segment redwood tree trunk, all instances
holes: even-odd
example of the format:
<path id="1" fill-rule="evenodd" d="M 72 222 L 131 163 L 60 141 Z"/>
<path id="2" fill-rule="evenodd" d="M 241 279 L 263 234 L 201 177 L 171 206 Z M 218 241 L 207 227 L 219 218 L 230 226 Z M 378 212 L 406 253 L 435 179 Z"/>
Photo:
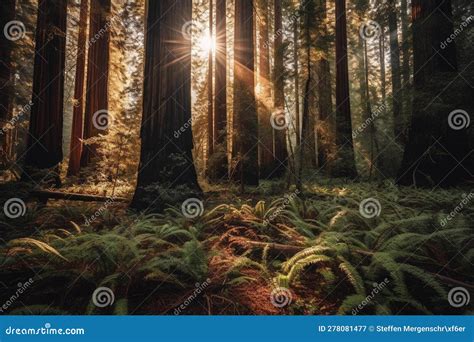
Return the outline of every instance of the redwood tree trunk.
<path id="1" fill-rule="evenodd" d="M 284 66 L 283 59 L 284 57 L 282 17 L 282 7 L 281 0 L 274 0 L 274 35 L 275 39 L 274 44 L 274 69 L 273 73 L 274 91 L 274 113 L 285 113 L 284 84 Z M 280 176 L 284 174 L 286 170 L 288 155 L 286 139 L 286 130 L 274 130 L 274 153 L 275 159 L 274 176 Z"/>
<path id="2" fill-rule="evenodd" d="M 216 0 L 216 53 L 215 76 L 214 111 L 214 127 L 213 131 L 214 149 L 218 156 L 213 158 L 219 158 L 215 162 L 215 167 L 213 171 L 213 178 L 219 180 L 223 180 L 227 179 L 228 171 L 227 140 L 227 50 L 226 19 L 226 0 Z"/>
<path id="3" fill-rule="evenodd" d="M 73 117 L 71 133 L 70 152 L 69 159 L 68 176 L 78 175 L 80 168 L 80 162 L 82 151 L 83 125 L 83 113 L 85 66 L 87 17 L 88 13 L 88 0 L 81 0 L 78 42 L 75 78 L 74 100 L 73 113 Z"/>
<path id="4" fill-rule="evenodd" d="M 34 67 L 32 107 L 31 113 L 25 166 L 41 169 L 51 168 L 56 166 L 63 160 L 62 143 L 63 118 L 64 70 L 65 65 L 67 0 L 45 0 L 39 2 L 37 23 Z"/>
<path id="5" fill-rule="evenodd" d="M 215 135 L 214 134 L 214 92 L 213 79 L 214 81 L 213 72 L 213 52 L 211 47 L 208 53 L 208 86 L 208 111 L 207 115 L 208 123 L 208 142 L 207 146 L 208 160 L 207 166 L 209 169 L 209 158 L 213 155 L 215 142 L 214 139 Z M 210 39 L 213 39 L 213 10 L 213 0 L 209 0 L 209 31 Z"/>
<path id="6" fill-rule="evenodd" d="M 136 191 L 131 206 L 135 208 L 162 210 L 166 204 L 181 201 L 200 192 L 192 154 L 193 142 L 191 119 L 191 37 L 182 32 L 182 27 L 192 20 L 192 0 L 164 0 L 160 1 L 148 0 L 146 4 L 146 24 L 144 85 L 143 96 L 143 113 L 141 131 L 141 153 Z"/>
<path id="7" fill-rule="evenodd" d="M 6 145 L 7 141 L 6 136 L 8 132 L 5 126 L 10 117 L 12 105 L 11 102 L 11 86 L 12 76 L 11 51 L 13 47 L 13 43 L 2 31 L 0 34 L 0 167 L 4 167 L 6 165 L 8 157 L 8 148 Z M 2 0 L 0 7 L 0 29 L 4 29 L 6 27 L 7 23 L 13 20 L 15 16 L 15 0 Z"/>
<path id="8" fill-rule="evenodd" d="M 259 37 L 259 84 L 261 88 L 258 104 L 259 106 L 259 135 L 260 139 L 259 150 L 260 178 L 268 178 L 272 176 L 274 169 L 273 136 L 273 129 L 271 125 L 271 110 L 272 106 L 271 101 L 270 75 L 269 36 L 269 0 L 258 0 L 258 11 Z"/>
<path id="9" fill-rule="evenodd" d="M 333 175 L 337 177 L 348 177 L 353 178 L 357 176 L 354 154 L 352 135 L 352 126 L 350 102 L 348 71 L 347 40 L 346 5 L 346 0 L 336 0 L 336 132 L 337 158 L 335 167 L 332 171 Z"/>
<path id="10" fill-rule="evenodd" d="M 242 185 L 259 185 L 258 156 L 258 117 L 256 107 L 254 73 L 254 53 L 253 0 L 235 0 L 235 19 L 234 58 L 235 62 L 234 67 L 235 82 L 234 87 L 234 136 L 235 142 L 234 151 L 237 155 L 237 162 L 236 171 Z"/>
<path id="11" fill-rule="evenodd" d="M 402 95 L 401 91 L 402 87 L 401 82 L 400 53 L 398 34 L 397 13 L 396 4 L 395 0 L 390 0 L 388 6 L 388 22 L 390 38 L 390 57 L 392 81 L 392 102 L 393 108 L 394 130 L 394 134 L 397 141 L 404 142 L 404 138 L 403 134 L 404 130 L 404 121 L 402 115 L 403 110 L 402 107 Z"/>
<path id="12" fill-rule="evenodd" d="M 461 182 L 466 179 L 471 179 L 474 172 L 473 168 L 472 153 L 468 144 L 467 131 L 468 114 L 472 111 L 472 101 L 469 90 L 464 81 L 458 79 L 458 73 L 455 42 L 451 42 L 442 49 L 442 44 L 453 31 L 451 0 L 412 0 L 414 54 L 414 85 L 415 91 L 411 126 L 402 164 L 397 180 L 399 184 L 407 185 L 438 186 L 453 185 Z"/>
<path id="13" fill-rule="evenodd" d="M 84 120 L 84 139 L 89 139 L 97 136 L 101 133 L 105 132 L 110 121 L 108 110 L 108 85 L 109 63 L 109 50 L 110 22 L 111 0 L 91 0 L 89 32 L 89 45 L 87 71 L 86 98 L 86 102 Z M 87 166 L 93 158 L 97 157 L 97 148 L 96 144 L 90 144 L 83 147 L 81 159 L 81 166 Z"/>

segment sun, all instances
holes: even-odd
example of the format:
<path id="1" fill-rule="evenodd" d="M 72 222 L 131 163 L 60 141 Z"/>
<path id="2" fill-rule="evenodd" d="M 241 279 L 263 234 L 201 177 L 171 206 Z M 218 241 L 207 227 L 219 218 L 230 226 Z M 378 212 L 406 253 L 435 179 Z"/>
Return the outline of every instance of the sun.
<path id="1" fill-rule="evenodd" d="M 203 35 L 199 38 L 199 47 L 202 53 L 203 52 L 204 53 L 215 52 L 216 45 L 215 40 L 215 38 L 211 36 L 208 33 Z"/>

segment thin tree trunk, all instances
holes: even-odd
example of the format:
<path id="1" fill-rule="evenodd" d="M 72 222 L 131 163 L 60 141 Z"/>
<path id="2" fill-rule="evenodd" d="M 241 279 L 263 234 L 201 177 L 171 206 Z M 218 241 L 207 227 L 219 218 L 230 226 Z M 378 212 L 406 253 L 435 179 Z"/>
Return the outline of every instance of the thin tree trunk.
<path id="1" fill-rule="evenodd" d="M 406 123 L 404 129 L 408 126 L 407 122 L 411 105 L 411 99 L 410 70 L 410 35 L 409 28 L 407 0 L 401 0 L 401 21 L 402 41 L 401 45 L 402 53 L 402 86 L 403 106 L 403 110 L 402 114 L 404 122 Z"/>
<path id="2" fill-rule="evenodd" d="M 352 125 L 349 90 L 348 67 L 347 44 L 346 0 L 336 0 L 336 144 L 338 149 L 337 154 L 336 167 L 332 170 L 335 177 L 346 177 L 355 178 L 357 174 L 355 163 L 352 135 Z"/>
<path id="3" fill-rule="evenodd" d="M 282 14 L 282 5 L 280 0 L 274 0 L 274 68 L 273 72 L 274 92 L 274 103 L 273 114 L 279 116 L 284 115 L 285 111 L 284 90 L 284 69 L 283 56 L 284 52 L 283 39 Z M 274 153 L 275 159 L 274 176 L 281 176 L 286 170 L 288 154 L 286 140 L 286 130 L 273 130 L 274 138 Z"/>
<path id="4" fill-rule="evenodd" d="M 293 28 L 294 56 L 294 77 L 295 99 L 295 126 L 296 145 L 300 146 L 301 136 L 300 99 L 299 71 L 299 55 L 298 48 L 299 50 L 298 37 L 298 18 L 299 17 L 295 16 L 293 24 Z"/>
<path id="5" fill-rule="evenodd" d="M 11 56 L 13 45 L 12 40 L 8 39 L 6 34 L 2 31 L 0 34 L 0 168 L 6 167 L 8 160 L 8 155 L 9 146 L 6 145 L 8 141 L 7 136 L 9 132 L 6 125 L 11 116 L 12 104 L 12 89 L 11 85 L 12 79 L 12 69 Z M 15 18 L 15 0 L 2 0 L 0 7 L 0 29 L 7 29 L 8 32 L 7 24 Z"/>
<path id="6" fill-rule="evenodd" d="M 259 136 L 260 140 L 259 147 L 260 177 L 265 178 L 272 177 L 274 172 L 275 162 L 274 164 L 273 137 L 273 129 L 271 125 L 271 110 L 272 106 L 271 99 L 270 76 L 269 35 L 269 0 L 257 0 L 258 17 L 257 22 L 259 25 L 259 83 L 261 89 L 258 102 L 259 112 Z"/>
<path id="7" fill-rule="evenodd" d="M 379 56 L 381 73 L 380 74 L 381 80 L 381 84 L 382 100 L 385 105 L 386 99 L 386 75 L 385 54 L 385 30 L 383 26 L 381 26 L 381 31 L 379 39 Z"/>
<path id="8" fill-rule="evenodd" d="M 215 174 L 215 178 L 221 180 L 227 178 L 228 170 L 227 147 L 227 47 L 226 24 L 226 0 L 216 0 L 216 54 L 215 95 L 214 99 L 215 103 L 214 108 L 215 113 L 214 122 L 214 135 L 215 149 L 219 151 L 220 156 L 216 166 Z"/>
<path id="9" fill-rule="evenodd" d="M 108 124 L 112 122 L 108 110 L 109 53 L 110 21 L 109 16 L 111 12 L 111 0 L 91 0 L 89 32 L 89 45 L 87 69 L 86 102 L 84 120 L 84 139 L 90 139 L 106 132 Z M 90 144 L 83 147 L 81 159 L 81 166 L 86 166 L 90 164 L 93 158 L 97 158 L 97 144 Z"/>
<path id="10" fill-rule="evenodd" d="M 39 3 L 37 23 L 34 67 L 32 107 L 30 119 L 29 132 L 25 162 L 27 168 L 33 168 L 44 169 L 56 167 L 63 159 L 62 144 L 63 118 L 64 70 L 65 65 L 67 0 L 44 0 Z M 24 179 L 28 180 L 30 175 L 25 174 Z"/>
<path id="11" fill-rule="evenodd" d="M 143 113 L 141 131 L 141 152 L 136 191 L 131 206 L 140 209 L 163 210 L 167 204 L 182 201 L 201 192 L 198 182 L 192 154 L 193 142 L 191 123 L 191 37 L 182 33 L 182 27 L 192 20 L 192 0 L 164 0 L 160 1 L 148 0 L 146 4 L 146 22 L 144 87 L 143 96 Z"/>
<path id="12" fill-rule="evenodd" d="M 210 168 L 209 161 L 214 152 L 214 147 L 215 143 L 214 138 L 214 101 L 213 72 L 213 52 L 211 47 L 208 54 L 208 111 L 207 115 L 208 123 L 208 160 L 207 167 Z M 210 39 L 213 39 L 213 10 L 213 0 L 209 0 L 209 31 Z"/>
<path id="13" fill-rule="evenodd" d="M 73 109 L 73 117 L 71 133 L 70 151 L 68 171 L 68 176 L 78 175 L 80 168 L 80 162 L 82 151 L 83 125 L 84 80 L 85 76 L 86 41 L 88 6 L 88 0 L 81 0 L 78 41 L 76 67 L 75 76 L 75 83 Z"/>
<path id="14" fill-rule="evenodd" d="M 234 151 L 237 155 L 237 162 L 236 169 L 239 173 L 241 186 L 248 185 L 253 185 L 258 186 L 259 182 L 258 155 L 258 117 L 256 108 L 254 70 L 254 53 L 253 0 L 235 0 L 234 59 L 234 74 L 235 78 L 234 87 Z"/>
<path id="15" fill-rule="evenodd" d="M 391 65 L 392 87 L 392 102 L 393 108 L 394 130 L 394 134 L 397 141 L 402 142 L 405 140 L 403 135 L 404 127 L 404 123 L 402 115 L 403 110 L 403 106 L 401 90 L 402 89 L 401 80 L 400 55 L 400 51 L 398 35 L 397 11 L 395 0 L 390 0 L 388 4 L 389 8 L 388 22 L 390 39 L 390 57 Z"/>

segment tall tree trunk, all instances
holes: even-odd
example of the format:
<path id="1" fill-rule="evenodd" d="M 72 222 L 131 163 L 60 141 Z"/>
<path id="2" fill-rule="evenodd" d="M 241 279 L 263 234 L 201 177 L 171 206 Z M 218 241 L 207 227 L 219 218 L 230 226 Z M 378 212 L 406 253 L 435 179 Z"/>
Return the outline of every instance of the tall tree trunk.
<path id="1" fill-rule="evenodd" d="M 111 0 L 91 0 L 89 32 L 89 45 L 87 69 L 86 102 L 84 120 L 84 139 L 88 139 L 96 137 L 107 130 L 107 126 L 112 121 L 108 112 L 108 89 L 109 67 L 109 48 L 110 26 Z M 86 166 L 90 164 L 91 160 L 97 156 L 97 144 L 88 144 L 83 147 L 81 159 L 81 166 Z"/>
<path id="2" fill-rule="evenodd" d="M 12 71 L 11 56 L 13 45 L 12 40 L 7 38 L 7 35 L 2 31 L 0 34 L 0 169 L 4 168 L 7 164 L 8 156 L 7 136 L 8 132 L 6 125 L 10 117 L 12 108 L 12 98 L 11 94 L 12 90 L 11 84 L 12 80 Z M 0 29 L 8 31 L 7 24 L 15 18 L 15 0 L 2 0 L 0 7 Z"/>
<path id="3" fill-rule="evenodd" d="M 211 47 L 208 54 L 208 81 L 207 79 L 208 87 L 208 111 L 207 115 L 208 123 L 208 142 L 207 146 L 208 160 L 207 166 L 209 169 L 209 161 L 214 152 L 214 147 L 215 143 L 214 138 L 214 92 L 213 79 L 214 81 L 213 73 L 214 69 L 213 64 L 213 52 Z M 210 39 L 213 39 L 213 19 L 214 15 L 213 0 L 209 0 L 209 33 Z"/>
<path id="4" fill-rule="evenodd" d="M 46 169 L 55 167 L 63 160 L 62 143 L 63 118 L 64 70 L 65 64 L 66 38 L 67 0 L 45 0 L 39 2 L 37 22 L 34 66 L 32 107 L 30 119 L 29 132 L 25 162 L 26 168 Z M 30 175 L 25 172 L 24 179 L 28 180 Z"/>
<path id="5" fill-rule="evenodd" d="M 141 129 L 141 152 L 136 191 L 131 206 L 140 209 L 162 210 L 169 203 L 181 201 L 200 192 L 192 154 L 193 142 L 191 123 L 191 37 L 182 33 L 182 28 L 192 20 L 192 0 L 177 1 L 173 0 L 164 0 L 160 1 L 148 0 L 146 4 L 146 22 L 144 87 L 143 94 L 143 113 Z"/>
<path id="6" fill-rule="evenodd" d="M 398 177 L 398 184 L 411 185 L 440 186 L 456 184 L 466 179 L 472 179 L 473 169 L 472 151 L 469 147 L 467 133 L 469 111 L 473 109 L 470 97 L 472 93 L 463 81 L 458 79 L 458 72 L 456 52 L 456 46 L 454 42 L 440 49 L 444 41 L 453 31 L 451 0 L 412 0 L 414 63 L 414 85 L 415 91 L 411 126 L 402 164 Z"/>
<path id="7" fill-rule="evenodd" d="M 408 11 L 407 0 L 401 0 L 401 21 L 402 41 L 401 45 L 402 53 L 402 87 L 403 111 L 402 113 L 404 121 L 406 124 L 404 128 L 406 131 L 406 126 L 408 126 L 408 121 L 409 113 L 411 110 L 411 99 L 410 70 L 410 37 L 411 37 L 409 28 Z M 405 141 L 406 139 L 406 133 L 405 135 Z"/>
<path id="8" fill-rule="evenodd" d="M 317 75 L 318 79 L 317 83 L 318 103 L 317 136 L 318 140 L 317 144 L 318 148 L 318 166 L 329 171 L 331 167 L 331 164 L 334 152 L 334 119 L 332 115 L 332 100 L 331 81 L 329 57 L 328 30 L 326 22 L 327 20 L 327 8 L 326 0 L 319 0 L 317 10 L 318 39 L 317 45 L 319 50 L 318 58 L 316 62 Z"/>
<path id="9" fill-rule="evenodd" d="M 280 116 L 284 115 L 285 111 L 284 86 L 284 65 L 283 61 L 284 55 L 283 37 L 282 16 L 282 5 L 280 0 L 274 0 L 274 67 L 273 72 L 274 92 L 274 102 L 273 115 Z M 286 170 L 288 154 L 286 140 L 286 130 L 274 130 L 274 153 L 275 159 L 274 176 L 281 176 Z"/>
<path id="10" fill-rule="evenodd" d="M 270 76 L 269 35 L 269 0 L 257 0 L 257 8 L 258 12 L 257 21 L 259 25 L 259 78 L 260 92 L 258 101 L 259 113 L 259 152 L 260 174 L 260 178 L 267 178 L 273 176 L 274 169 L 275 165 L 274 161 L 273 140 L 273 129 L 271 125 L 271 110 L 272 106 L 271 99 Z"/>
<path id="11" fill-rule="evenodd" d="M 394 125 L 394 133 L 396 140 L 403 143 L 405 139 L 403 135 L 405 125 L 402 114 L 403 112 L 403 107 L 401 88 L 402 90 L 401 79 L 400 56 L 400 51 L 398 35 L 397 10 L 395 0 L 389 0 L 388 7 L 388 21 L 390 40 L 390 59 L 391 65 L 392 87 L 392 101 Z"/>
<path id="12" fill-rule="evenodd" d="M 68 176 L 78 175 L 80 168 L 80 162 L 82 151 L 83 125 L 83 113 L 85 66 L 86 50 L 86 35 L 87 27 L 88 5 L 88 0 L 81 0 L 79 29 L 75 78 L 75 83 L 73 109 L 73 117 L 71 133 L 70 152 L 68 170 Z"/>
<path id="13" fill-rule="evenodd" d="M 215 77 L 214 115 L 214 129 L 213 129 L 215 148 L 215 152 L 220 154 L 216 162 L 215 165 L 213 178 L 219 180 L 227 179 L 228 169 L 227 146 L 227 50 L 226 19 L 226 0 L 216 0 L 216 54 Z"/>
<path id="14" fill-rule="evenodd" d="M 336 165 L 332 171 L 333 175 L 337 177 L 348 177 L 353 178 L 357 176 L 354 154 L 352 135 L 352 125 L 349 90 L 348 67 L 347 40 L 346 4 L 345 0 L 336 0 L 336 134 L 337 156 Z"/>
<path id="15" fill-rule="evenodd" d="M 234 127 L 235 151 L 237 154 L 237 164 L 236 169 L 239 175 L 241 186 L 246 185 L 259 185 L 258 156 L 258 120 L 255 95 L 254 66 L 254 55 L 253 0 L 235 0 L 235 8 L 234 69 L 235 80 L 234 89 Z"/>
<path id="16" fill-rule="evenodd" d="M 295 99 L 295 126 L 296 145 L 299 146 L 301 141 L 301 134 L 300 101 L 300 94 L 299 71 L 299 45 L 298 38 L 299 34 L 298 29 L 298 18 L 299 17 L 295 16 L 293 24 L 293 34 L 294 50 L 293 54 L 294 64 L 294 77 Z"/>
<path id="17" fill-rule="evenodd" d="M 379 39 L 379 53 L 380 67 L 381 73 L 380 71 L 381 85 L 382 100 L 385 105 L 386 100 L 386 74 L 385 53 L 385 29 L 382 24 L 381 27 L 381 31 Z"/>

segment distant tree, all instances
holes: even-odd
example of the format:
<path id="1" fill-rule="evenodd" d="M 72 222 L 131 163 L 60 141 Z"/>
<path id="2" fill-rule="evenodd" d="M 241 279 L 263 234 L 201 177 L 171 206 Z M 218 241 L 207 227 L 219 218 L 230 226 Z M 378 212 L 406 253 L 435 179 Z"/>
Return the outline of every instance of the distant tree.
<path id="1" fill-rule="evenodd" d="M 84 139 L 91 139 L 106 131 L 107 126 L 111 122 L 110 113 L 108 113 L 108 101 L 109 59 L 110 26 L 112 25 L 110 16 L 111 10 L 111 0 L 91 0 L 89 31 L 89 44 L 87 69 L 86 99 L 84 121 Z M 97 145 L 93 143 L 83 146 L 81 160 L 81 166 L 87 166 L 93 158 L 97 156 Z"/>
<path id="2" fill-rule="evenodd" d="M 25 164 L 26 169 L 32 168 L 43 169 L 56 167 L 63 159 L 62 145 L 63 119 L 64 71 L 65 64 L 67 0 L 45 0 L 39 2 L 38 9 L 34 66 L 34 72 L 32 106 L 29 127 L 29 131 Z M 26 171 L 23 179 L 28 180 L 30 175 Z"/>
<path id="3" fill-rule="evenodd" d="M 7 141 L 6 137 L 7 131 L 2 131 L 7 122 L 11 114 L 12 104 L 11 88 L 12 74 L 12 65 L 11 56 L 13 44 L 12 40 L 7 38 L 7 36 L 3 31 L 7 27 L 7 23 L 11 22 L 15 16 L 15 0 L 3 0 L 0 5 L 0 28 L 3 32 L 0 32 L 0 166 L 4 166 L 7 162 L 8 149 L 6 145 Z"/>
<path id="4" fill-rule="evenodd" d="M 167 203 L 179 201 L 200 192 L 192 154 L 193 140 L 191 121 L 191 38 L 186 29 L 190 25 L 192 17 L 192 0 L 177 1 L 173 0 L 154 1 L 148 0 L 146 7 L 145 69 L 144 73 L 143 112 L 141 131 L 141 152 L 136 191 L 131 206 L 138 209 L 155 208 L 161 210 Z"/>
<path id="5" fill-rule="evenodd" d="M 214 123 L 214 73 L 213 52 L 211 47 L 208 52 L 208 77 L 207 81 L 208 99 L 208 110 L 207 117 L 208 125 L 207 129 L 208 131 L 208 140 L 207 147 L 208 159 L 213 155 L 215 146 Z M 213 0 L 209 0 L 209 30 L 210 40 L 213 36 L 213 28 L 214 8 Z M 208 165 L 209 168 L 209 162 Z"/>
<path id="6" fill-rule="evenodd" d="M 273 88 L 274 103 L 273 114 L 278 116 L 285 113 L 284 76 L 285 78 L 284 62 L 283 28 L 282 21 L 282 0 L 274 0 L 274 63 L 273 74 L 274 90 Z M 281 176 L 286 170 L 287 161 L 288 155 L 286 139 L 286 130 L 274 130 L 274 153 L 275 159 L 274 176 Z"/>
<path id="7" fill-rule="evenodd" d="M 352 136 L 352 125 L 349 88 L 348 67 L 347 42 L 346 0 L 336 0 L 336 88 L 336 137 L 337 155 L 334 168 L 332 170 L 332 175 L 338 177 L 348 177 L 353 178 L 357 176 L 357 173 L 355 164 L 353 143 Z"/>
<path id="8" fill-rule="evenodd" d="M 82 151 L 83 125 L 83 113 L 85 68 L 86 48 L 87 17 L 88 15 L 88 0 L 81 0 L 78 42 L 76 62 L 74 95 L 73 108 L 73 118 L 71 132 L 70 153 L 69 157 L 68 176 L 77 175 L 80 169 L 80 162 Z"/>
<path id="9" fill-rule="evenodd" d="M 403 135 L 404 131 L 404 122 L 402 114 L 403 110 L 402 93 L 400 57 L 400 49 L 398 35 L 398 25 L 396 1 L 394 0 L 388 0 L 388 23 L 390 39 L 390 55 L 392 86 L 392 103 L 393 109 L 394 133 L 396 140 L 402 142 L 405 140 Z"/>
<path id="10" fill-rule="evenodd" d="M 235 77 L 234 88 L 234 149 L 233 154 L 236 159 L 235 176 L 240 179 L 241 186 L 246 185 L 259 185 L 258 154 L 258 121 L 255 96 L 254 67 L 254 25 L 253 0 L 235 0 L 234 59 L 234 73 Z"/>
<path id="11" fill-rule="evenodd" d="M 412 117 L 408 140 L 398 178 L 398 183 L 405 185 L 440 186 L 457 184 L 466 179 L 472 179 L 473 170 L 472 151 L 469 147 L 467 132 L 469 117 L 469 112 L 472 108 L 472 93 L 464 81 L 458 79 L 458 72 L 457 49 L 454 40 L 447 44 L 445 39 L 453 33 L 453 25 L 451 1 L 447 0 L 412 0 L 414 67 L 414 96 Z"/>

